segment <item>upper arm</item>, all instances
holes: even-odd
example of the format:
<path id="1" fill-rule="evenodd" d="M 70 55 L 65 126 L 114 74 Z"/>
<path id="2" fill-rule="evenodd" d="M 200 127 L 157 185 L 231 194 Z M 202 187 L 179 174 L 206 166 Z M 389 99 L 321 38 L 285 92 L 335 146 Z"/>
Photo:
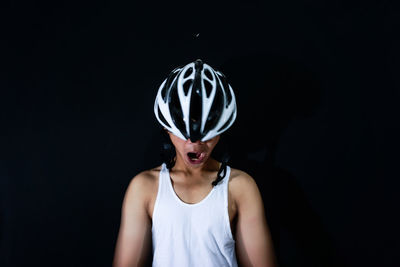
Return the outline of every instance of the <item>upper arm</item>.
<path id="1" fill-rule="evenodd" d="M 237 206 L 238 212 L 236 231 L 236 252 L 240 266 L 252 266 L 275 267 L 276 265 L 274 251 L 269 229 L 267 225 L 262 198 L 254 179 L 245 173 L 243 173 L 235 180 L 235 201 Z"/>
<path id="2" fill-rule="evenodd" d="M 121 216 L 121 222 L 118 237 L 116 244 L 113 263 L 113 267 L 142 266 L 146 260 L 149 252 L 151 241 L 151 222 L 146 207 L 148 200 L 149 177 L 140 173 L 139 175 L 132 179 L 126 191 L 122 205 Z"/>

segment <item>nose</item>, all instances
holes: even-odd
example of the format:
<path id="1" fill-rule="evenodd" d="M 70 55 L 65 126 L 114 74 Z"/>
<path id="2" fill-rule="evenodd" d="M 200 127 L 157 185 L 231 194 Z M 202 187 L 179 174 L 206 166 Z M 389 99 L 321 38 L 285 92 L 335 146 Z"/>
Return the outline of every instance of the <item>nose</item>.
<path id="1" fill-rule="evenodd" d="M 187 141 L 190 143 L 195 144 L 200 144 L 204 143 L 200 140 L 199 139 L 193 142 L 194 141 L 191 141 L 190 137 Z"/>

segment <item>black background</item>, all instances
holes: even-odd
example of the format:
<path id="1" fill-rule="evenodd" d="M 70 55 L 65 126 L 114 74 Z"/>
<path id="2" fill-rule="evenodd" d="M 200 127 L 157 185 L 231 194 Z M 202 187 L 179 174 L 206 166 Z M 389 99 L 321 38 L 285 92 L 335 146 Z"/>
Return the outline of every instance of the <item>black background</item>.
<path id="1" fill-rule="evenodd" d="M 245 170 L 255 178 L 262 193 L 280 266 L 399 266 L 398 195 L 399 103 L 399 48 L 398 9 L 390 1 L 292 1 L 164 2 L 137 3 L 133 1 L 85 2 L 61 1 L 3 1 L 1 5 L 0 140 L 0 266 L 111 266 L 119 225 L 122 200 L 128 183 L 140 171 L 160 164 L 160 137 L 153 109 L 155 94 L 162 81 L 173 68 L 200 58 L 225 74 L 237 94 L 238 119 L 226 135 L 230 137 L 231 166 Z"/>

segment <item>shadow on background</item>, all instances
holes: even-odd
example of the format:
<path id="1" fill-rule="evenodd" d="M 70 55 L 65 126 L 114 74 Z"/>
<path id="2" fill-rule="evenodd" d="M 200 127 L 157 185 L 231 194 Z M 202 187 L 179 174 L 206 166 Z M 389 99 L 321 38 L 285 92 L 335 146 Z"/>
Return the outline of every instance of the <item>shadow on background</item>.
<path id="1" fill-rule="evenodd" d="M 335 266 L 335 253 L 332 242 L 320 220 L 294 176 L 290 172 L 276 166 L 276 158 L 280 137 L 290 121 L 308 117 L 313 115 L 318 107 L 321 95 L 321 90 L 317 75 L 310 72 L 304 67 L 293 62 L 288 62 L 284 59 L 263 55 L 254 55 L 241 58 L 234 58 L 226 63 L 222 68 L 230 81 L 237 97 L 238 113 L 237 121 L 221 140 L 228 139 L 231 146 L 230 152 L 231 156 L 230 164 L 249 173 L 255 179 L 258 184 L 264 200 L 267 220 L 270 228 L 276 252 L 280 266 Z"/>

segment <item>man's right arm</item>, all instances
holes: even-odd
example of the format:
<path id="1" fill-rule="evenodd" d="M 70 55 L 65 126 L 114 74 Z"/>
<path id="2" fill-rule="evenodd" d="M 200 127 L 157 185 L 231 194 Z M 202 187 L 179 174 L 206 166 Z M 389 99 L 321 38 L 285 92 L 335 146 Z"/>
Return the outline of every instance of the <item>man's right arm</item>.
<path id="1" fill-rule="evenodd" d="M 131 267 L 144 266 L 148 257 L 151 247 L 151 222 L 146 207 L 148 203 L 149 195 L 148 193 L 151 186 L 151 177 L 145 173 L 141 173 L 132 179 L 126 191 L 122 205 L 121 216 L 121 222 L 118 237 L 116 244 L 113 262 L 113 267 Z"/>

